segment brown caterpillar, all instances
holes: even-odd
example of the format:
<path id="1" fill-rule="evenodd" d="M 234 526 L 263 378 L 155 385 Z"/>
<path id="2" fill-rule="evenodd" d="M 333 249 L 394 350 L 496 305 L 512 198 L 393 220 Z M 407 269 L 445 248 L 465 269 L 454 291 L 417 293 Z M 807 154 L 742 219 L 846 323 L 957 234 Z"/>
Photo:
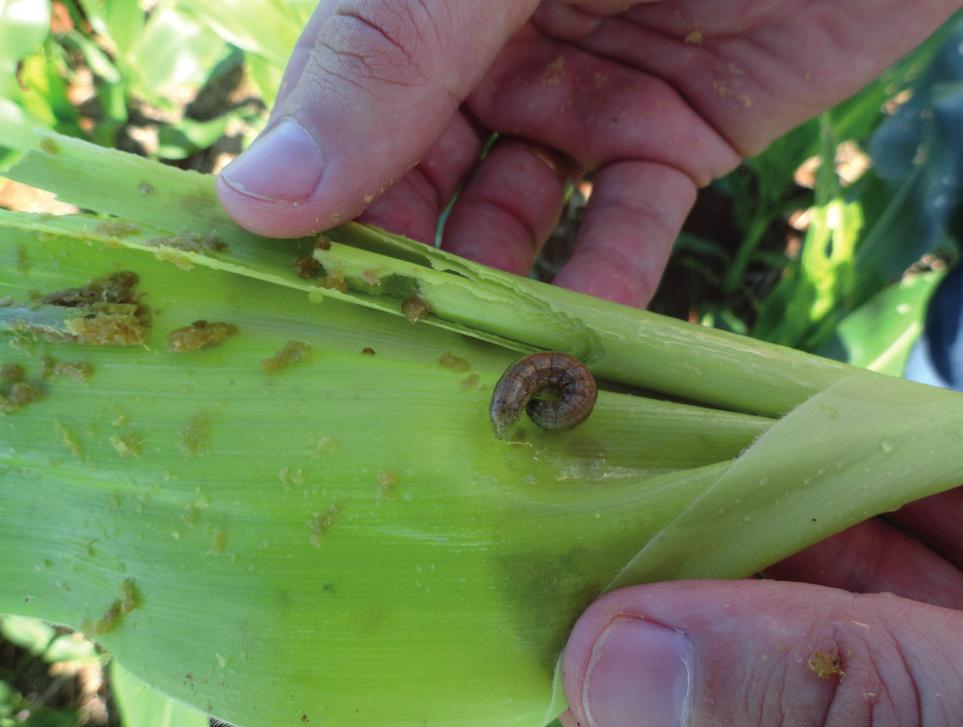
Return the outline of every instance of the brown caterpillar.
<path id="1" fill-rule="evenodd" d="M 506 370 L 495 387 L 490 406 L 490 415 L 497 437 L 505 439 L 524 408 L 535 424 L 544 429 L 555 430 L 572 428 L 585 420 L 593 410 L 597 397 L 597 387 L 593 375 L 581 361 L 564 353 L 554 352 L 539 352 L 524 357 Z M 546 392 L 551 395 L 547 398 L 535 398 Z"/>

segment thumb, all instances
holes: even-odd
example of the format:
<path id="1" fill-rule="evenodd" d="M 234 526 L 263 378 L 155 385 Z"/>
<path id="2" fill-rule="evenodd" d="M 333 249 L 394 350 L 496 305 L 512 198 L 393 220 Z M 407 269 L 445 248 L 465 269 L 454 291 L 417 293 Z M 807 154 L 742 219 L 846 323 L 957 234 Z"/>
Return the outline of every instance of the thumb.
<path id="1" fill-rule="evenodd" d="M 241 225 L 262 235 L 296 237 L 333 226 L 356 216 L 380 193 L 413 166 L 444 131 L 461 101 L 471 92 L 508 38 L 526 22 L 539 0 L 491 0 L 487 2 L 451 2 L 447 0 L 322 0 L 305 30 L 286 71 L 281 92 L 268 126 L 250 148 L 224 169 L 218 181 L 218 196 L 226 211 Z"/>
<path id="2" fill-rule="evenodd" d="M 723 582 L 689 581 L 629 588 L 607 594 L 586 611 L 575 627 L 564 654 L 564 682 L 571 709 L 561 720 L 566 726 L 595 727 L 669 727 L 788 725 L 919 725 L 948 727 L 963 724 L 963 613 L 886 594 L 859 595 L 818 586 L 766 581 Z"/>

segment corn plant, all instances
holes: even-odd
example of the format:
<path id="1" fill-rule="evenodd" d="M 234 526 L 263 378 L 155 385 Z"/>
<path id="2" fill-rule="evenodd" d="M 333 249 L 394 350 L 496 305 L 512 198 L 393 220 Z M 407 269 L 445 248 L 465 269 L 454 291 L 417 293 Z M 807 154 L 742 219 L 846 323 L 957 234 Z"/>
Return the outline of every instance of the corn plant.
<path id="1" fill-rule="evenodd" d="M 91 635 L 135 678 L 201 710 L 242 725 L 546 724 L 563 709 L 554 666 L 575 617 L 601 591 L 630 583 L 688 577 L 744 577 L 845 527 L 963 482 L 963 397 L 776 346 L 671 320 L 499 272 L 357 223 L 295 243 L 259 238 L 234 226 L 217 205 L 211 179 L 37 128 L 10 104 L 0 107 L 3 143 L 16 152 L 4 176 L 45 189 L 89 212 L 57 217 L 10 212 L 0 213 L 0 331 L 3 335 L 0 434 L 0 610 L 69 625 Z M 544 432 L 523 421 L 506 441 L 495 436 L 487 416 L 491 389 L 504 369 L 524 353 L 542 349 L 568 352 L 591 366 L 602 388 L 589 421 L 568 432 Z"/>

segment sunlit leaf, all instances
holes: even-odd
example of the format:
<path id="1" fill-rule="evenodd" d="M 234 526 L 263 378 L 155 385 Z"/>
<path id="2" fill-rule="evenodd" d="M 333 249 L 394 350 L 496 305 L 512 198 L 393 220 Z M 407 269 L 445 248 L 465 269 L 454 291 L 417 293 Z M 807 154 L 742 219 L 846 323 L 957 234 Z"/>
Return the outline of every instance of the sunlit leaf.
<path id="1" fill-rule="evenodd" d="M 37 51 L 49 33 L 50 15 L 50 4 L 48 0 L 0 0 L 0 63 L 9 68 L 19 59 L 28 54 Z"/>
<path id="2" fill-rule="evenodd" d="M 946 272 L 934 272 L 909 276 L 882 291 L 844 318 L 839 324 L 833 337 L 820 349 L 819 353 L 861 367 L 897 376 L 902 376 L 908 356 L 923 330 L 929 299 Z"/>
<path id="3" fill-rule="evenodd" d="M 301 11 L 294 13 L 277 0 L 224 0 L 214 3 L 201 0 L 178 0 L 178 7 L 188 10 L 214 30 L 217 34 L 245 51 L 259 55 L 279 69 L 284 68 L 303 26 L 300 19 L 304 14 L 303 3 Z"/>
<path id="4" fill-rule="evenodd" d="M 114 660 L 110 667 L 111 692 L 118 707 L 125 727 L 209 727 L 209 721 L 203 713 L 171 698 L 153 688 L 126 670 Z"/>
<path id="5" fill-rule="evenodd" d="M 174 160 L 185 158 L 198 150 L 208 148 L 224 135 L 230 123 L 240 116 L 236 113 L 227 113 L 207 121 L 197 121 L 190 119 L 184 119 L 175 124 L 162 127 L 159 132 L 159 138 L 158 157 Z"/>
<path id="6" fill-rule="evenodd" d="M 43 655 L 55 636 L 54 628 L 40 620 L 10 615 L 0 618 L 0 634 L 4 639 L 25 649 L 38 656 Z"/>
<path id="7" fill-rule="evenodd" d="M 149 99 L 180 98 L 187 91 L 194 93 L 207 80 L 219 61 L 231 51 L 223 40 L 189 14 L 176 8 L 162 6 L 150 16 L 136 47 L 136 63 L 130 64 L 134 92 Z"/>

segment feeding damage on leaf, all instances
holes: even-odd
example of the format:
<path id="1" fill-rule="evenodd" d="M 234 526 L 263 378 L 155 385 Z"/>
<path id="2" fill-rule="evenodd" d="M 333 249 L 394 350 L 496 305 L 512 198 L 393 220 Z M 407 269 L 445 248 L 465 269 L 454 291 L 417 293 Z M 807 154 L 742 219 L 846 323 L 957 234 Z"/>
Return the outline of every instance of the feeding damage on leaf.
<path id="1" fill-rule="evenodd" d="M 140 604 L 140 596 L 133 579 L 127 578 L 122 583 L 122 598 L 114 600 L 98 621 L 93 626 L 93 633 L 98 634 L 103 634 L 114 630 L 121 622 L 123 618 L 137 608 Z"/>
<path id="2" fill-rule="evenodd" d="M 12 413 L 32 402 L 40 399 L 44 396 L 41 389 L 28 383 L 18 382 L 12 385 L 5 393 L 0 393 L 0 414 L 7 414 Z"/>
<path id="3" fill-rule="evenodd" d="M 275 373 L 290 366 L 307 360 L 310 356 L 312 349 L 307 343 L 292 340 L 287 342 L 282 349 L 275 353 L 272 357 L 262 360 L 262 368 L 267 373 Z"/>
<path id="4" fill-rule="evenodd" d="M 134 272 L 122 271 L 92 280 L 84 286 L 63 289 L 41 296 L 35 305 L 8 309 L 3 317 L 7 327 L 16 333 L 29 335 L 36 339 L 54 342 L 74 342 L 94 346 L 133 346 L 145 344 L 150 328 L 149 308 L 139 302 L 135 289 L 140 279 Z"/>
<path id="5" fill-rule="evenodd" d="M 403 301 L 401 306 L 401 310 L 406 319 L 412 323 L 425 319 L 430 315 L 431 309 L 427 302 L 423 300 L 416 295 L 412 295 Z"/>
<path id="6" fill-rule="evenodd" d="M 146 245 L 152 247 L 167 247 L 186 252 L 201 254 L 226 251 L 228 247 L 227 243 L 221 238 L 213 234 L 193 232 L 186 232 L 174 236 L 155 238 L 146 241 Z"/>
<path id="7" fill-rule="evenodd" d="M 176 353 L 192 352 L 205 348 L 216 346 L 229 337 L 238 334 L 238 328 L 234 324 L 222 322 L 209 322 L 205 320 L 198 320 L 188 326 L 176 329 L 169 333 L 167 339 L 167 348 L 169 352 Z"/>

